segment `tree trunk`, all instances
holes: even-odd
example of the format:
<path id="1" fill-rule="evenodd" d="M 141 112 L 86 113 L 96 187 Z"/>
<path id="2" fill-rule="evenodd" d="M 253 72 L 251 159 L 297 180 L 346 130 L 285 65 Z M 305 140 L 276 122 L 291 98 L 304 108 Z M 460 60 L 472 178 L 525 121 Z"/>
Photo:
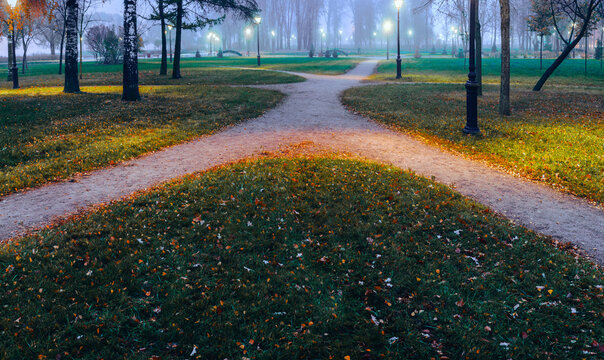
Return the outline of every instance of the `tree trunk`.
<path id="1" fill-rule="evenodd" d="M 500 90 L 499 113 L 502 115 L 506 116 L 511 114 L 510 91 L 510 5 L 509 0 L 500 0 L 501 20 L 501 79 Z"/>
<path id="2" fill-rule="evenodd" d="M 140 100 L 138 70 L 138 44 L 137 25 L 136 4 L 136 0 L 124 0 L 124 47 L 123 70 L 123 89 L 122 100 L 127 101 L 136 101 Z"/>
<path id="3" fill-rule="evenodd" d="M 66 26 L 64 22 L 61 36 L 60 47 L 59 51 L 60 53 L 59 72 L 58 74 L 61 75 L 63 70 L 63 61 L 64 45 L 66 33 Z"/>
<path id="4" fill-rule="evenodd" d="M 581 32 L 577 38 L 566 47 L 558 58 L 554 62 L 545 72 L 537 83 L 533 89 L 533 91 L 540 91 L 545 83 L 554 72 L 559 66 L 568 56 L 575 48 L 582 38 L 585 31 L 583 28 Z"/>
<path id="5" fill-rule="evenodd" d="M 543 35 L 541 35 L 540 38 L 540 70 L 542 70 L 543 66 Z"/>
<path id="6" fill-rule="evenodd" d="M 181 79 L 180 66 L 181 51 L 182 29 L 183 7 L 183 0 L 177 0 L 176 26 L 176 36 L 174 48 L 174 57 L 172 77 L 174 79 Z"/>
<path id="7" fill-rule="evenodd" d="M 476 22 L 476 39 L 475 37 L 476 45 L 476 80 L 479 85 L 478 90 L 478 96 L 483 96 L 482 79 L 482 42 L 481 25 L 479 20 L 477 17 Z M 477 15 L 478 13 L 478 5 L 477 5 Z M 478 0 L 477 4 L 479 4 Z"/>
<path id="8" fill-rule="evenodd" d="M 166 28 L 166 21 L 164 13 L 164 4 L 163 0 L 158 0 L 158 9 L 160 18 L 161 26 L 161 37 L 162 45 L 161 56 L 160 75 L 167 75 L 167 51 Z"/>
<path id="9" fill-rule="evenodd" d="M 78 0 L 67 0 L 66 5 L 67 10 L 66 25 L 65 23 L 66 31 L 65 62 L 65 81 L 64 92 L 69 93 L 76 93 L 80 92 L 78 73 L 78 33 L 77 29 L 78 9 Z"/>

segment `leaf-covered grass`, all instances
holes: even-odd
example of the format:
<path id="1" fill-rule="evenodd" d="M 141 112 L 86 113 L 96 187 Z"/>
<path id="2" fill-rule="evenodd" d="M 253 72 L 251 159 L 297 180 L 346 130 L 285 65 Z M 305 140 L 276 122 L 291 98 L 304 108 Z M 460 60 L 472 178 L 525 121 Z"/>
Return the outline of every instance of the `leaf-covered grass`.
<path id="1" fill-rule="evenodd" d="M 455 83 L 465 83 L 468 79 L 467 59 L 465 69 L 463 59 L 443 58 L 432 58 L 412 59 L 404 58 L 402 63 L 403 77 L 401 81 L 406 82 Z M 546 84 L 546 88 L 550 85 L 567 85 L 581 87 L 591 87 L 604 88 L 604 71 L 600 67 L 600 62 L 596 60 L 588 60 L 588 75 L 584 76 L 584 59 L 566 59 Z M 511 80 L 513 84 L 533 86 L 551 63 L 553 63 L 554 59 L 544 59 L 543 71 L 539 69 L 539 59 L 511 59 Z M 483 83 L 488 84 L 500 84 L 500 58 L 484 58 L 483 63 Z M 376 74 L 372 76 L 372 80 L 396 81 L 396 65 L 395 60 L 381 62 Z"/>
<path id="2" fill-rule="evenodd" d="M 463 86 L 444 84 L 417 84 L 413 85 L 379 85 L 348 90 L 342 99 L 346 105 L 375 120 L 416 135 L 426 140 L 499 166 L 532 179 L 546 183 L 600 203 L 604 203 L 604 111 L 601 91 L 579 92 L 550 90 L 540 93 L 517 89 L 512 90 L 512 117 L 502 117 L 498 115 L 498 87 L 485 87 L 485 96 L 479 100 L 479 123 L 482 133 L 480 137 L 465 136 L 461 131 L 465 124 L 465 91 Z"/>
<path id="3" fill-rule="evenodd" d="M 210 134 L 222 128 L 260 115 L 267 109 L 276 105 L 284 97 L 280 93 L 268 90 L 197 85 L 142 87 L 143 100 L 136 103 L 121 102 L 121 87 L 109 86 L 84 87 L 84 94 L 64 94 L 60 87 L 33 88 L 17 90 L 0 90 L 0 196 L 57 179 L 64 179 L 76 173 L 102 167 L 199 136 Z"/>
<path id="4" fill-rule="evenodd" d="M 94 212 L 59 226 L 5 245 L 0 252 L 0 358 L 147 359 L 151 358 L 248 359 L 346 358 L 361 359 L 497 358 L 556 359 L 598 358 L 604 350 L 599 342 L 604 338 L 603 271 L 583 259 L 565 253 L 538 236 L 496 215 L 446 187 L 397 169 L 357 161 L 325 158 L 317 159 L 277 159 L 238 164 L 188 178 Z"/>
<path id="5" fill-rule="evenodd" d="M 335 75 L 342 74 L 355 67 L 363 59 L 357 58 L 341 58 L 335 59 L 299 57 L 262 57 L 262 69 L 268 69 L 319 74 Z M 256 57 L 228 57 L 220 59 L 213 57 L 200 59 L 190 58 L 183 59 L 181 64 L 183 81 L 191 81 L 190 77 L 211 77 L 206 81 L 213 84 L 217 81 L 221 82 L 220 74 L 216 74 L 213 68 L 222 67 L 244 67 L 257 68 Z M 114 81 L 121 82 L 122 65 L 106 65 L 93 62 L 84 62 L 83 67 L 84 84 L 88 85 L 96 78 L 109 76 Z M 25 75 L 19 74 L 26 84 L 35 85 L 36 77 L 40 77 L 58 82 L 64 77 L 57 74 L 58 70 L 58 63 L 50 62 L 32 62 Z M 171 66 L 169 66 L 167 77 L 154 76 L 159 73 L 159 60 L 142 60 L 138 63 L 141 74 L 141 82 L 145 84 L 152 84 L 170 82 Z M 2 83 L 5 88 L 13 85 Z M 244 75 L 251 76 L 255 74 L 248 72 Z M 228 83 L 232 83 L 232 79 L 228 78 Z M 248 81 L 243 84 L 254 83 Z M 289 75 L 280 75 L 284 78 Z M 289 77 L 290 81 L 295 78 Z"/>

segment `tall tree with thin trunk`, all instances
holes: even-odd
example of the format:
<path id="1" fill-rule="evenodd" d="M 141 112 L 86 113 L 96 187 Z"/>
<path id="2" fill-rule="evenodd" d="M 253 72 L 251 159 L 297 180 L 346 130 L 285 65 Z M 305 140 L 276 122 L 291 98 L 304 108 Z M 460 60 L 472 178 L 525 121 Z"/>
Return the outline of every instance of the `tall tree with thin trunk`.
<path id="1" fill-rule="evenodd" d="M 191 30 L 201 29 L 207 26 L 213 26 L 222 23 L 227 13 L 232 13 L 236 16 L 246 19 L 251 19 L 259 10 L 256 0 L 191 0 L 185 3 L 183 0 L 166 0 L 166 4 L 175 6 L 175 11 L 167 15 L 168 18 L 175 19 L 176 37 L 175 39 L 172 78 L 177 79 L 181 78 L 180 64 L 182 49 L 182 29 Z M 185 15 L 185 5 L 188 7 Z"/>
<path id="2" fill-rule="evenodd" d="M 80 89 L 78 75 L 78 31 L 77 27 L 78 13 L 78 0 L 66 0 L 66 6 L 67 14 L 65 23 L 66 33 L 65 60 L 65 77 L 64 92 L 69 93 L 79 93 Z"/>
<path id="3" fill-rule="evenodd" d="M 137 27 L 136 0 L 124 0 L 124 42 L 123 77 L 123 89 L 122 100 L 127 101 L 136 101 L 140 100 L 138 70 L 138 40 Z"/>
<path id="4" fill-rule="evenodd" d="M 476 36 L 475 40 L 476 44 L 476 76 L 477 74 L 476 80 L 479 85 L 478 90 L 478 96 L 483 96 L 483 92 L 482 67 L 482 28 L 479 16 L 476 20 Z M 477 15 L 479 12 L 479 7 L 480 1 L 477 1 L 476 9 Z"/>
<path id="5" fill-rule="evenodd" d="M 499 112 L 502 115 L 507 116 L 511 114 L 510 85 L 511 78 L 510 69 L 510 0 L 499 0 L 500 4 L 501 28 L 501 80 L 500 89 Z"/>
<path id="6" fill-rule="evenodd" d="M 566 46 L 560 55 L 548 69 L 544 73 L 533 89 L 533 91 L 540 91 L 549 78 L 575 48 L 584 36 L 589 33 L 590 28 L 595 24 L 594 15 L 599 6 L 602 6 L 602 0 L 549 0 L 552 13 L 552 18 L 555 29 L 559 36 Z M 567 32 L 562 28 L 561 21 L 570 21 L 573 25 L 567 35 L 563 35 Z M 575 31 L 575 27 L 579 28 L 579 31 Z"/>
<path id="7" fill-rule="evenodd" d="M 535 32 L 540 39 L 540 70 L 543 66 L 543 40 L 545 36 L 549 36 L 551 33 L 551 27 L 553 24 L 553 20 L 549 0 L 532 0 L 531 6 L 531 10 L 533 14 L 528 17 L 527 23 L 530 31 Z"/>
<path id="8" fill-rule="evenodd" d="M 162 45 L 161 56 L 160 75 L 167 75 L 167 53 L 166 30 L 166 21 L 164 5 L 164 0 L 158 0 L 158 14 L 160 19 L 161 29 L 161 39 Z"/>
<path id="9" fill-rule="evenodd" d="M 182 35 L 183 9 L 183 0 L 176 0 L 176 34 L 174 50 L 174 54 L 172 76 L 173 79 L 181 79 L 180 64 L 181 53 Z"/>

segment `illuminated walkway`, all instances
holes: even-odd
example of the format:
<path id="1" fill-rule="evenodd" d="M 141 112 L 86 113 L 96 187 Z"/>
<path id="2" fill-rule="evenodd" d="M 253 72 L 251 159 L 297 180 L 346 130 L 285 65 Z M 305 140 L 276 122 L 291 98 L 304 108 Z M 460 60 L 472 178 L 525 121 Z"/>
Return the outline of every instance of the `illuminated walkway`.
<path id="1" fill-rule="evenodd" d="M 230 128 L 222 132 L 129 161 L 119 166 L 104 169 L 76 178 L 74 182 L 64 182 L 5 197 L 0 202 L 0 239 L 5 239 L 22 231 L 47 225 L 54 220 L 98 204 L 121 198 L 170 179 L 248 157 L 295 148 L 297 144 L 305 144 L 307 150 L 342 151 L 414 171 L 428 177 L 434 176 L 437 181 L 451 185 L 458 191 L 488 206 L 520 224 L 541 233 L 579 245 L 599 262 L 604 264 L 604 212 L 584 201 L 541 185 L 500 172 L 477 162 L 470 161 L 419 142 L 406 135 L 389 130 L 362 117 L 348 112 L 340 103 L 340 93 L 346 89 L 361 84 L 361 80 L 372 73 L 376 65 L 376 61 L 367 61 L 343 76 L 325 76 L 298 74 L 309 79 L 303 83 L 263 86 L 281 91 L 288 96 L 282 104 L 261 117 Z"/>

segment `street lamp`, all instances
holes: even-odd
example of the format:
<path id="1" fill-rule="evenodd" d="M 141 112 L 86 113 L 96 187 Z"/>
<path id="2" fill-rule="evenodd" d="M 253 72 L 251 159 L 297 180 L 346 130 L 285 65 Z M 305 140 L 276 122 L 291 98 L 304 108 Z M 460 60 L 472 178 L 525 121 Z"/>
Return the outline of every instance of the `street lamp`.
<path id="1" fill-rule="evenodd" d="M 403 0 L 395 0 L 395 6 L 397 9 L 397 61 L 397 74 L 396 79 L 401 79 L 402 77 L 402 69 L 401 67 L 402 63 L 400 47 L 400 10 L 403 4 Z"/>
<path id="2" fill-rule="evenodd" d="M 343 30 L 339 30 L 338 32 L 339 34 L 338 43 L 339 43 L 338 47 L 341 48 L 342 46 L 342 38 Z"/>
<path id="3" fill-rule="evenodd" d="M 467 120 L 465 128 L 463 130 L 464 133 L 473 135 L 481 133 L 478 126 L 478 117 L 477 113 L 478 102 L 477 98 L 479 85 L 476 79 L 477 77 L 475 64 L 476 62 L 476 55 L 475 53 L 476 39 L 477 4 L 478 0 L 471 0 L 470 7 L 470 32 L 469 39 L 470 43 L 469 50 L 469 55 L 470 59 L 469 64 L 469 69 L 468 80 L 465 86 L 467 91 Z"/>
<path id="4" fill-rule="evenodd" d="M 260 43 L 260 34 L 259 27 L 261 23 L 262 19 L 260 16 L 256 16 L 254 19 L 254 21 L 257 26 L 257 66 L 261 67 Z"/>
<path id="5" fill-rule="evenodd" d="M 383 26 L 385 34 L 386 34 L 387 46 L 387 60 L 389 60 L 389 36 L 391 32 L 393 25 L 391 21 L 387 20 L 384 24 Z"/>
<path id="6" fill-rule="evenodd" d="M 252 36 L 253 30 L 250 26 L 245 29 L 245 33 L 247 45 L 247 56 L 250 56 L 250 40 Z"/>
<path id="7" fill-rule="evenodd" d="M 11 46 L 12 52 L 12 67 L 10 68 L 11 74 L 12 72 L 13 89 L 19 89 L 18 71 L 16 59 L 15 44 L 15 25 L 14 20 L 10 20 L 9 30 L 10 32 L 10 42 L 9 46 Z M 17 4 L 18 0 L 7 0 L 8 5 L 12 11 L 14 10 Z"/>
<path id="8" fill-rule="evenodd" d="M 275 36 L 276 38 L 276 33 L 273 29 L 271 32 L 272 40 L 272 52 L 275 53 L 275 44 L 276 46 L 275 41 L 276 43 Z"/>
<path id="9" fill-rule="evenodd" d="M 457 32 L 458 32 L 457 28 L 453 27 L 451 29 L 453 33 L 452 40 L 452 57 L 455 57 L 455 40 L 457 36 Z"/>
<path id="10" fill-rule="evenodd" d="M 320 52 L 319 57 L 323 56 L 323 41 L 324 35 L 324 31 L 321 27 L 320 32 Z"/>
<path id="11" fill-rule="evenodd" d="M 168 26 L 169 40 L 169 48 L 170 62 L 171 64 L 173 60 L 172 55 L 172 40 L 171 35 L 173 27 L 173 26 L 169 24 Z"/>

